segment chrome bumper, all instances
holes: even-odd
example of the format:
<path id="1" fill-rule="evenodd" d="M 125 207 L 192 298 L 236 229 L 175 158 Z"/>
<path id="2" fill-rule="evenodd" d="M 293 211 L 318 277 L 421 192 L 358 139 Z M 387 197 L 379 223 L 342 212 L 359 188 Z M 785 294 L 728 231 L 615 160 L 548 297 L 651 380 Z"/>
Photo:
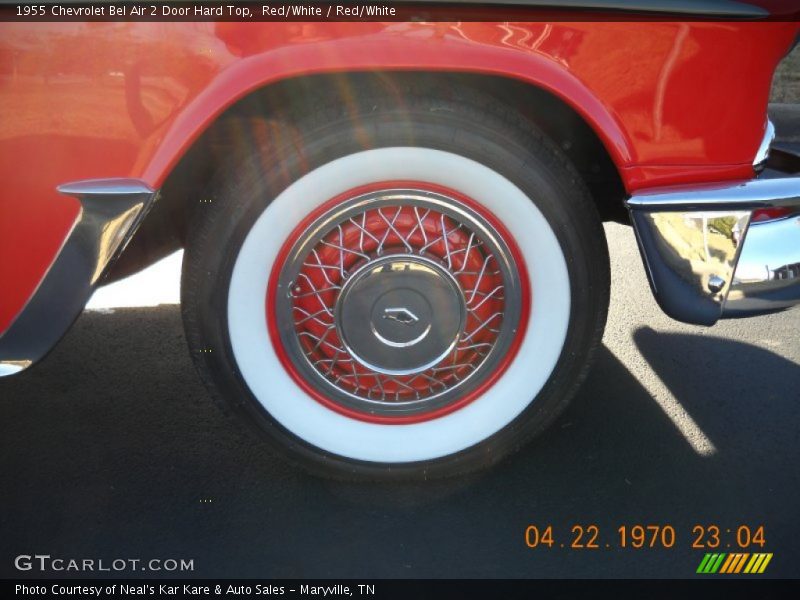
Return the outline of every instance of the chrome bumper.
<path id="1" fill-rule="evenodd" d="M 57 191 L 77 198 L 81 205 L 80 213 L 57 256 L 26 306 L 0 337 L 0 377 L 21 371 L 42 358 L 60 339 L 80 313 L 108 268 L 120 254 L 155 200 L 157 193 L 140 181 L 128 179 L 108 179 L 83 181 L 60 186 Z"/>
<path id="2" fill-rule="evenodd" d="M 800 303 L 800 177 L 787 176 L 776 178 L 761 178 L 734 184 L 676 187 L 647 191 L 634 195 L 627 202 L 652 290 L 661 308 L 671 317 L 688 323 L 711 325 L 721 318 L 748 316 L 783 309 Z M 770 221 L 750 223 L 754 210 L 776 207 L 791 208 L 791 216 Z"/>

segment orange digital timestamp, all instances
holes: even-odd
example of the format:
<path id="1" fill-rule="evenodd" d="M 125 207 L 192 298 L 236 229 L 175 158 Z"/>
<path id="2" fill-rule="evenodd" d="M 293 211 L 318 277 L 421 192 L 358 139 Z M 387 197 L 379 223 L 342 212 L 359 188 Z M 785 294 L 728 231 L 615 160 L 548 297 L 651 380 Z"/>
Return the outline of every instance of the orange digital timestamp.
<path id="1" fill-rule="evenodd" d="M 635 549 L 658 548 L 668 549 L 675 547 L 678 540 L 678 534 L 674 526 L 667 524 L 623 524 L 614 529 L 612 534 L 605 536 L 597 524 L 575 524 L 562 532 L 554 533 L 554 528 L 552 524 L 532 525 L 526 527 L 524 535 L 526 546 L 530 548 L 568 548 L 578 550 L 598 550 L 604 548 L 628 548 Z M 745 549 L 755 546 L 763 548 L 765 544 L 764 526 L 741 525 L 730 528 L 724 528 L 717 525 L 695 525 L 691 531 L 691 549 L 714 549 L 720 547 Z"/>
<path id="2" fill-rule="evenodd" d="M 724 547 L 732 547 L 730 542 L 723 542 L 724 538 L 732 536 L 734 532 L 734 528 L 722 529 L 719 526 L 713 525 L 695 525 L 692 529 L 693 539 L 692 548 L 699 549 L 715 549 L 724 544 Z M 752 528 L 747 525 L 739 525 L 735 530 L 735 546 L 739 548 L 747 548 L 753 546 L 758 546 L 764 548 L 765 542 L 764 526 L 760 525 Z"/>

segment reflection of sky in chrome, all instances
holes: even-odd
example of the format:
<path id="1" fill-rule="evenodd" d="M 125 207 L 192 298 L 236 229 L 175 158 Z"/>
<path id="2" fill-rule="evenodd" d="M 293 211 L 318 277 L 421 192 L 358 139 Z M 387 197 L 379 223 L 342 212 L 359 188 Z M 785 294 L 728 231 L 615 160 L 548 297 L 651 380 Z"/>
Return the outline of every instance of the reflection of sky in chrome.
<path id="1" fill-rule="evenodd" d="M 87 310 L 106 310 L 124 307 L 137 307 L 156 306 L 160 304 L 180 304 L 180 276 L 183 251 L 178 251 L 138 273 L 124 279 L 100 288 L 94 293 L 87 306 Z"/>

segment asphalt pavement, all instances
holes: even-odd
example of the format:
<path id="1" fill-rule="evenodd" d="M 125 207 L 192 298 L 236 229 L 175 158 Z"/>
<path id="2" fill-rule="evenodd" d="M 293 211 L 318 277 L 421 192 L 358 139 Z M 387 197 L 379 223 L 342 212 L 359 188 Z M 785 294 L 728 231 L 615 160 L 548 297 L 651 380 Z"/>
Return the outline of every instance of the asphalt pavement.
<path id="1" fill-rule="evenodd" d="M 344 483 L 316 479 L 282 463 L 261 441 L 217 411 L 196 376 L 186 348 L 178 305 L 86 311 L 47 360 L 17 377 L 0 380 L 0 577 L 41 576 L 13 568 L 16 555 L 37 553 L 66 558 L 193 559 L 192 577 L 692 577 L 706 550 L 692 548 L 695 525 L 720 527 L 719 552 L 735 552 L 738 527 L 764 528 L 764 545 L 738 551 L 774 553 L 764 576 L 800 577 L 800 467 L 800 309 L 703 328 L 676 323 L 661 313 L 650 293 L 630 228 L 607 225 L 613 271 L 612 302 L 605 340 L 589 377 L 567 411 L 544 436 L 495 469 L 465 478 L 404 484 Z M 672 548 L 620 548 L 620 525 L 672 526 L 677 534 Z M 573 527 L 598 526 L 597 549 L 572 549 Z M 553 546 L 526 547 L 525 530 L 530 525 L 553 527 Z M 122 576 L 159 576 L 158 572 L 123 572 Z"/>

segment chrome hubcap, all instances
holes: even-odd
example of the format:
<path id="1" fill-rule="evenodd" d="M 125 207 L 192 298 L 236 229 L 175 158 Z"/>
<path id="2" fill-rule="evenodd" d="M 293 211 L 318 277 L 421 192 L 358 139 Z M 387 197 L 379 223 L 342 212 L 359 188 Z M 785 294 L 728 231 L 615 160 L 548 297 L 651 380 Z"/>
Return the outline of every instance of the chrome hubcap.
<path id="1" fill-rule="evenodd" d="M 334 314 L 341 341 L 354 359 L 367 368 L 382 374 L 405 375 L 423 371 L 439 363 L 452 351 L 464 326 L 466 309 L 462 292 L 454 277 L 434 261 L 420 256 L 392 255 L 368 262 L 345 281 L 337 301 Z"/>
<path id="2" fill-rule="evenodd" d="M 338 203 L 288 240 L 283 263 L 278 270 L 273 316 L 289 368 L 320 396 L 347 411 L 384 417 L 424 416 L 462 401 L 497 370 L 518 332 L 522 300 L 521 284 L 510 248 L 489 221 L 465 203 L 441 193 L 408 189 L 394 189 L 362 194 Z"/>

